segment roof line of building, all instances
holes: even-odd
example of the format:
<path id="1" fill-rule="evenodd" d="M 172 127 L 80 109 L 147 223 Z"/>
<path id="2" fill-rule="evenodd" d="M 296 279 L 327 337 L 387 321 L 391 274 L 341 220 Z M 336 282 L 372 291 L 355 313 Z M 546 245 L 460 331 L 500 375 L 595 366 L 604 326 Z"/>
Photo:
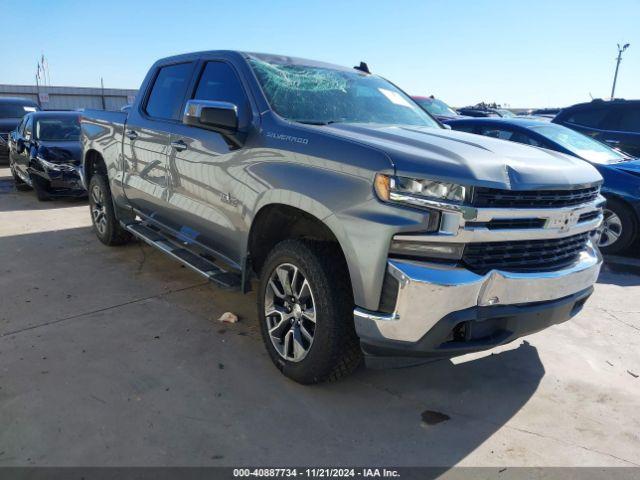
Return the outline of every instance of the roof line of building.
<path id="1" fill-rule="evenodd" d="M 30 94 L 47 93 L 54 94 L 81 95 L 86 94 L 112 96 L 133 95 L 137 94 L 137 89 L 121 89 L 113 88 L 87 87 L 55 86 L 18 85 L 0 84 L 0 93 L 5 94 L 21 94 L 19 93 Z"/>

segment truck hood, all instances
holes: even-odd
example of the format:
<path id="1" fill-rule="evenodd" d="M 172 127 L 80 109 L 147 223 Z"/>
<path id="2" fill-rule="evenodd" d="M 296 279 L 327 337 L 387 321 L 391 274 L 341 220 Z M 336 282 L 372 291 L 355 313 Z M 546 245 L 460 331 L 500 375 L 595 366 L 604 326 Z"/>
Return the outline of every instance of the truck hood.
<path id="1" fill-rule="evenodd" d="M 449 181 L 466 185 L 515 190 L 547 189 L 586 186 L 600 183 L 602 178 L 595 168 L 582 160 L 549 150 L 462 132 L 425 127 L 342 124 L 338 123 L 322 127 L 332 133 L 376 148 L 385 152 L 391 160 L 398 175 Z"/>

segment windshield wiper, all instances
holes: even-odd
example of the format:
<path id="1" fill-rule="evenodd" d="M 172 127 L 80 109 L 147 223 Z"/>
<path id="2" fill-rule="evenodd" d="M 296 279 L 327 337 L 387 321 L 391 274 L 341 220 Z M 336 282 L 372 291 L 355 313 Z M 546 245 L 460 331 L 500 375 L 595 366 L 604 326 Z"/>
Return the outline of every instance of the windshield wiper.
<path id="1" fill-rule="evenodd" d="M 316 120 L 296 119 L 292 120 L 299 123 L 300 123 L 312 125 L 316 125 L 323 126 L 343 122 L 342 120 L 338 120 L 320 121 Z"/>
<path id="2" fill-rule="evenodd" d="M 318 121 L 312 120 L 305 120 L 295 119 L 294 121 L 298 123 L 301 123 L 311 125 L 327 125 L 327 122 Z"/>

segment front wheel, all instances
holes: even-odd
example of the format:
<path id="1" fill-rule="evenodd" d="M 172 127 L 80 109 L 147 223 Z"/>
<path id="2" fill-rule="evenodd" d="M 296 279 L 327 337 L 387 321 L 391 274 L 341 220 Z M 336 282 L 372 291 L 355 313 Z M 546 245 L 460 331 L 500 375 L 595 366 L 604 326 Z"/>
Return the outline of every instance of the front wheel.
<path id="1" fill-rule="evenodd" d="M 638 227 L 636 217 L 629 207 L 620 201 L 613 199 L 607 199 L 607 203 L 603 212 L 604 217 L 600 232 L 598 244 L 601 251 L 607 254 L 615 254 L 620 253 L 629 248 L 636 238 Z"/>
<path id="2" fill-rule="evenodd" d="M 101 174 L 96 174 L 91 177 L 88 194 L 92 223 L 96 234 L 99 240 L 106 245 L 111 246 L 121 245 L 127 243 L 131 238 L 131 234 L 121 226 L 116 217 L 109 186 L 105 178 Z"/>
<path id="3" fill-rule="evenodd" d="M 263 267 L 258 295 L 258 312 L 263 340 L 273 362 L 286 376 L 302 384 L 310 384 L 338 379 L 350 373 L 360 364 L 362 357 L 353 322 L 353 301 L 348 274 L 344 261 L 333 244 L 293 240 L 287 240 L 278 244 L 269 255 Z"/>
<path id="4" fill-rule="evenodd" d="M 51 197 L 47 190 L 48 182 L 37 175 L 29 173 L 30 182 L 34 190 L 39 201 L 47 201 L 51 199 Z"/>

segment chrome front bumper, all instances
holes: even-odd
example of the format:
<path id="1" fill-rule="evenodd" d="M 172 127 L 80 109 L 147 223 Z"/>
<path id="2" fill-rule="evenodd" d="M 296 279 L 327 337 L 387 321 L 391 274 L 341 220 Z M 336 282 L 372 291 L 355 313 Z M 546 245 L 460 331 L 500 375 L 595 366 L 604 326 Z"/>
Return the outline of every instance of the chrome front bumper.
<path id="1" fill-rule="evenodd" d="M 474 307 L 493 307 L 532 304 L 560 299 L 591 288 L 598 276 L 602 263 L 602 256 L 590 241 L 575 263 L 571 266 L 561 270 L 549 272 L 517 273 L 494 270 L 484 275 L 480 275 L 463 268 L 445 266 L 437 264 L 397 260 L 388 260 L 388 271 L 399 283 L 395 311 L 390 314 L 369 311 L 358 308 L 354 310 L 355 327 L 359 336 L 378 342 L 418 342 L 444 318 L 453 313 Z"/>

